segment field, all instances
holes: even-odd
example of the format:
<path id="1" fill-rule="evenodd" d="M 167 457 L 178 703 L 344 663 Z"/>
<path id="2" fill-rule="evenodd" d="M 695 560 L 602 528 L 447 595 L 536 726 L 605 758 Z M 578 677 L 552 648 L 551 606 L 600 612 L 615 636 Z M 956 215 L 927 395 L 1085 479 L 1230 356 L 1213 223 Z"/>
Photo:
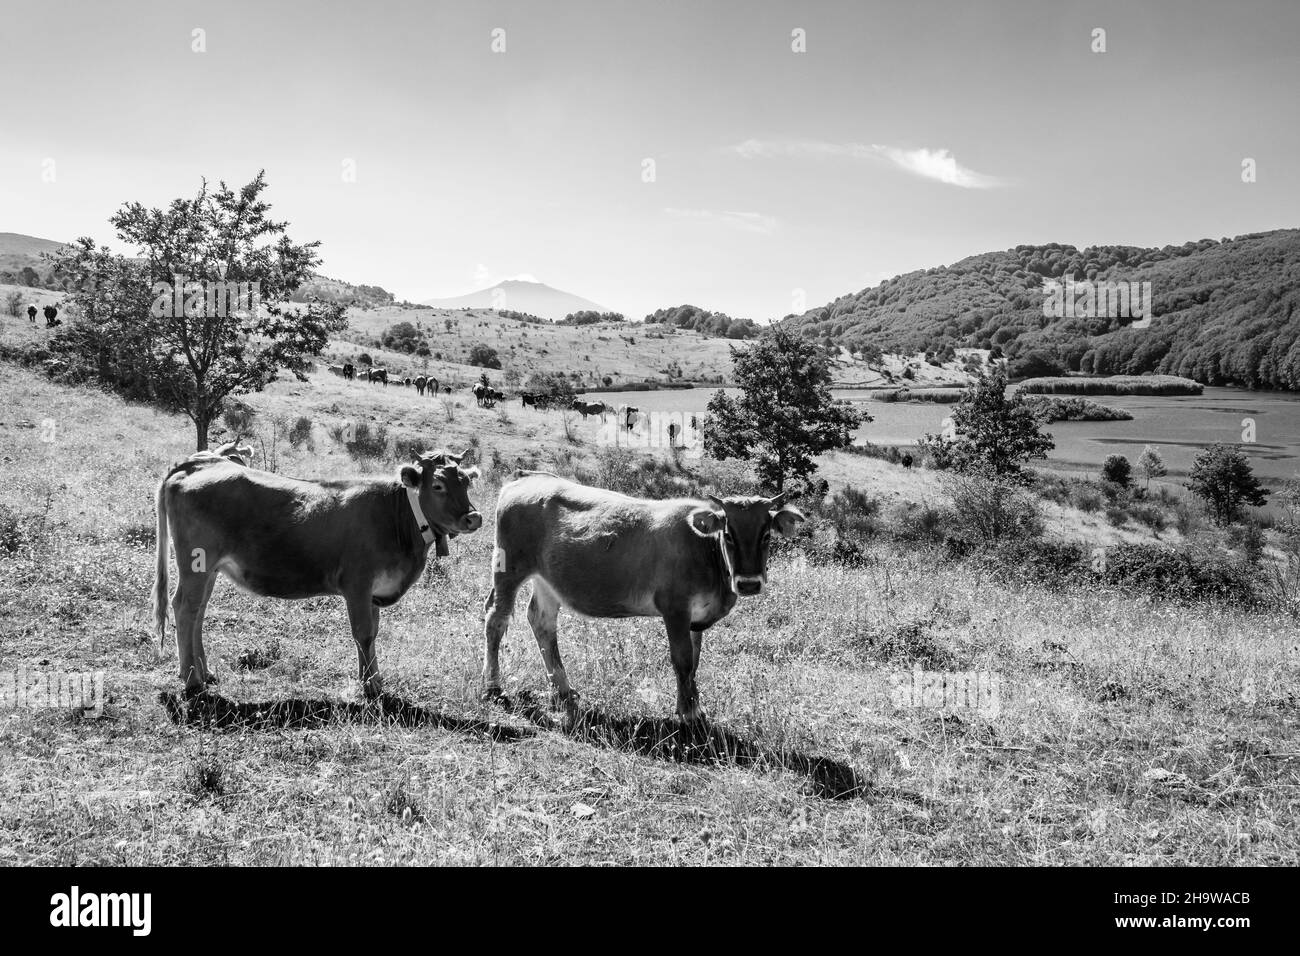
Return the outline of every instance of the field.
<path id="1" fill-rule="evenodd" d="M 153 560 L 153 489 L 168 464 L 192 451 L 190 423 L 86 389 L 60 387 L 8 363 L 0 371 L 0 672 L 104 672 L 108 702 L 102 719 L 77 719 L 53 710 L 0 711 L 0 863 L 292 863 L 1295 864 L 1300 858 L 1295 691 L 1300 663 L 1294 620 L 1273 613 L 1165 602 L 1107 590 L 1063 594 L 998 584 L 968 565 L 882 542 L 861 568 L 811 564 L 796 553 L 774 556 L 769 593 L 743 602 L 705 638 L 700 693 L 718 732 L 711 747 L 683 748 L 670 738 L 674 683 L 659 622 L 561 620 L 560 639 L 570 677 L 589 709 L 579 730 L 566 734 L 546 707 L 489 708 L 478 700 L 482 615 L 491 551 L 490 531 L 462 537 L 382 622 L 378 651 L 389 697 L 384 714 L 362 708 L 342 601 L 277 602 L 253 598 L 222 581 L 212 601 L 205 638 L 222 697 L 195 714 L 238 719 L 224 729 L 174 719 L 160 697 L 178 690 L 174 642 L 161 658 L 145 617 Z M 480 411 L 460 392 L 447 403 L 316 374 L 309 383 L 282 382 L 249 402 L 259 410 L 259 464 L 305 477 L 393 471 L 395 461 L 354 462 L 329 434 L 341 418 L 387 425 L 392 435 L 476 450 L 488 476 L 474 496 L 491 527 L 498 480 L 517 462 L 569 472 L 607 467 L 598 424 L 509 407 Z M 997 711 L 899 706 L 894 681 L 914 668 L 978 672 L 999 689 Z M 545 678 L 521 603 L 502 652 L 504 686 L 518 701 L 547 700 Z M 834 483 L 869 479 L 880 494 L 934 496 L 933 476 L 839 454 L 825 462 Z M 271 422 L 302 414 L 312 419 L 311 448 L 271 440 Z M 1097 517 L 1057 508 L 1052 527 L 1065 535 Z"/>

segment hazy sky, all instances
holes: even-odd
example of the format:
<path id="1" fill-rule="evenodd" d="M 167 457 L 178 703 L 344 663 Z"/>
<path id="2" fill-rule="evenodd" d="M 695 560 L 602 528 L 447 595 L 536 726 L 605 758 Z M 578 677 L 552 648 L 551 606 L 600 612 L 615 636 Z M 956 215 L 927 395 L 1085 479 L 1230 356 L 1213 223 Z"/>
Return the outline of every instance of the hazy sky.
<path id="1" fill-rule="evenodd" d="M 530 0 L 511 2 L 185 0 L 4 0 L 5 50 L 1 58 L 0 229 L 56 239 L 113 239 L 106 218 L 128 199 L 156 206 L 197 190 L 201 177 L 241 184 L 265 167 L 274 211 L 296 240 L 321 239 L 325 275 L 381 285 L 410 300 L 455 295 L 522 273 L 639 318 L 655 308 L 686 302 L 760 320 L 814 306 L 896 274 L 1026 242 L 1162 244 L 1300 225 L 1299 2 L 1225 2 L 849 2 Z M 1241 182 L 1241 162 L 1257 162 L 1257 183 Z M 1106 53 L 1092 53 L 1094 27 L 1105 29 Z M 807 52 L 793 52 L 795 29 L 805 30 Z M 194 52 L 194 29 L 203 29 L 206 52 Z M 504 30 L 505 52 L 491 50 L 497 28 Z"/>

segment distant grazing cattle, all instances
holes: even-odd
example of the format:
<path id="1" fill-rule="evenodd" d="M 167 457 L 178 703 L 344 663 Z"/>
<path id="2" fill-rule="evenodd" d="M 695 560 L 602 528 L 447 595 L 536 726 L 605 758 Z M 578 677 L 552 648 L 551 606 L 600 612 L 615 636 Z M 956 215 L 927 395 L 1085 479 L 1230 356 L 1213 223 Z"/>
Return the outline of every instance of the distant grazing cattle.
<path id="1" fill-rule="evenodd" d="M 914 459 L 911 453 L 904 453 L 901 457 L 901 463 L 905 469 L 913 467 Z"/>
<path id="2" fill-rule="evenodd" d="M 426 376 L 426 387 L 431 397 L 436 397 L 439 392 L 439 384 L 437 379 L 432 376 Z"/>
<path id="3" fill-rule="evenodd" d="M 327 366 L 329 373 L 341 377 L 345 377 L 346 374 L 344 366 L 331 364 Z"/>
<path id="4" fill-rule="evenodd" d="M 345 363 L 343 366 L 343 375 L 345 379 L 353 379 L 356 374 L 356 369 L 354 364 L 350 363 Z"/>
<path id="5" fill-rule="evenodd" d="M 369 375 L 369 381 L 373 384 L 381 381 L 386 389 L 389 383 L 388 378 L 388 372 L 386 368 L 380 368 L 371 368 Z"/>
<path id="6" fill-rule="evenodd" d="M 58 308 L 52 305 L 46 305 L 43 310 L 43 314 L 46 321 L 46 328 L 55 327 L 62 324 L 61 320 L 57 320 Z"/>
<path id="7" fill-rule="evenodd" d="M 160 641 L 165 641 L 168 597 L 168 539 L 173 540 L 178 558 L 178 587 L 172 599 L 181 676 L 188 694 L 202 692 L 215 679 L 207 665 L 202 640 L 203 617 L 219 571 L 254 595 L 292 599 L 340 594 L 345 600 L 359 659 L 359 676 L 368 697 L 377 697 L 382 689 L 374 648 L 379 622 L 379 609 L 396 603 L 423 572 L 430 543 L 439 555 L 448 554 L 447 537 L 478 530 L 483 519 L 467 495 L 478 469 L 461 467 L 461 457 L 441 451 L 417 457 L 394 478 L 306 481 L 244 467 L 243 450 L 225 446 L 215 452 L 201 452 L 171 469 L 158 487 L 156 573 L 152 596 L 155 628 Z"/>
<path id="8" fill-rule="evenodd" d="M 405 387 L 411 387 L 413 383 L 413 379 L 410 377 L 405 377 L 401 383 Z"/>
<path id="9" fill-rule="evenodd" d="M 670 421 L 667 426 L 667 433 L 669 441 L 669 447 L 673 448 L 677 447 L 677 438 L 680 431 L 680 426 L 675 422 Z"/>
<path id="10" fill-rule="evenodd" d="M 453 390 L 451 386 L 444 386 L 443 389 L 444 394 L 448 395 L 452 395 Z"/>
<path id="11" fill-rule="evenodd" d="M 30 304 L 27 310 L 27 313 L 29 317 L 29 321 L 34 324 L 36 320 L 36 316 L 38 310 L 36 304 Z"/>
<path id="12" fill-rule="evenodd" d="M 426 376 L 421 375 L 414 378 L 413 383 L 417 391 L 418 395 L 423 396 L 425 390 L 426 380 Z"/>
<path id="13" fill-rule="evenodd" d="M 590 617 L 660 616 L 664 620 L 677 681 L 677 713 L 686 720 L 702 718 L 695 681 L 704 631 L 729 613 L 739 597 L 759 594 L 766 582 L 771 532 L 790 537 L 803 516 L 796 508 L 782 505 L 783 496 L 696 499 L 644 500 L 585 486 L 551 475 L 534 473 L 505 484 L 498 497 L 492 590 L 486 601 L 484 683 L 487 698 L 501 695 L 497 650 L 512 618 L 517 592 L 530 579 L 534 586 L 527 614 L 557 698 L 573 710 L 576 696 L 568 682 L 558 648 L 556 622 L 560 606 Z"/>
<path id="14" fill-rule="evenodd" d="M 607 407 L 602 402 L 590 403 L 580 400 L 575 399 L 572 403 L 572 409 L 578 411 L 582 416 L 584 420 L 590 415 L 599 415 L 603 421 Z"/>
<path id="15" fill-rule="evenodd" d="M 539 401 L 539 396 L 530 392 L 520 392 L 521 402 L 521 406 L 527 406 L 538 407 Z"/>
<path id="16" fill-rule="evenodd" d="M 623 411 L 624 425 L 627 431 L 632 431 L 640 419 L 641 413 L 639 408 L 632 406 L 626 406 Z"/>
<path id="17" fill-rule="evenodd" d="M 496 402 L 505 398 L 505 394 L 483 383 L 476 383 L 471 390 L 475 396 L 476 402 L 480 407 L 492 407 Z"/>

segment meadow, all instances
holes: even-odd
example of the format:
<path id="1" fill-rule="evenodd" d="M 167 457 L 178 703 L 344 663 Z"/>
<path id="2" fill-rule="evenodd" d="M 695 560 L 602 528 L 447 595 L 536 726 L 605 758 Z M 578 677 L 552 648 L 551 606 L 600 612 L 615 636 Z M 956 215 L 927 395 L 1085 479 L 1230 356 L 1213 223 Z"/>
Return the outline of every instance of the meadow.
<path id="1" fill-rule="evenodd" d="M 258 465 L 307 478 L 396 471 L 396 458 L 356 459 L 330 435 L 341 418 L 385 427 L 391 440 L 474 450 L 487 475 L 473 497 L 486 516 L 485 531 L 461 537 L 381 623 L 378 654 L 390 700 L 386 708 L 363 708 L 341 600 L 279 602 L 250 597 L 222 580 L 210 606 L 205 637 L 222 701 L 198 716 L 241 715 L 224 728 L 184 719 L 172 634 L 161 658 L 146 615 L 153 556 L 153 492 L 167 465 L 193 451 L 189 421 L 85 388 L 57 386 L 31 370 L 3 362 L 0 376 L 0 671 L 104 672 L 108 701 L 100 720 L 49 710 L 0 711 L 0 863 L 204 864 L 437 863 L 658 864 L 1294 864 L 1298 861 L 1296 716 L 1300 650 L 1290 615 L 1231 604 L 1179 603 L 1113 588 L 1049 589 L 1012 583 L 935 549 L 875 540 L 857 566 L 817 562 L 794 550 L 773 555 L 768 593 L 744 601 L 705 637 L 700 683 L 704 707 L 742 759 L 643 743 L 669 726 L 675 686 L 660 622 L 560 618 L 560 640 L 570 678 L 588 707 L 587 732 L 566 733 L 543 703 L 507 711 L 480 702 L 481 606 L 488 585 L 495 492 L 516 465 L 598 478 L 669 467 L 602 446 L 599 422 L 506 406 L 479 410 L 462 391 L 446 402 L 317 375 L 252 396 Z M 997 710 L 899 705 L 898 693 L 914 669 L 987 674 L 999 688 Z M 881 497 L 940 497 L 934 474 L 838 453 L 823 462 L 834 484 L 868 483 Z M 546 681 L 521 603 L 502 652 L 504 687 L 519 702 L 546 701 Z M 1097 516 L 1051 504 L 1048 521 L 1055 534 L 1106 533 L 1151 539 L 1142 529 L 1107 529 Z M 851 767 L 859 786 L 835 800 L 817 766 Z M 690 463 L 724 492 L 745 485 L 741 471 Z M 311 426 L 294 446 L 280 428 L 301 415 Z"/>

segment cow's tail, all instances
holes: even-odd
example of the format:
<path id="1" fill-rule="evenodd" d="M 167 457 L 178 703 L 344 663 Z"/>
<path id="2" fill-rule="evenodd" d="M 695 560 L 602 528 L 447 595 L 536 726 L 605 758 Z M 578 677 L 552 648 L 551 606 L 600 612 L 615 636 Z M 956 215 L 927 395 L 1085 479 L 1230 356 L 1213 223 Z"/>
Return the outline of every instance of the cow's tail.
<path id="1" fill-rule="evenodd" d="M 169 527 L 165 499 L 167 481 L 165 478 L 159 485 L 156 496 L 156 568 L 152 596 L 154 627 L 160 642 L 160 653 L 165 652 L 168 594 L 168 557 Z"/>

